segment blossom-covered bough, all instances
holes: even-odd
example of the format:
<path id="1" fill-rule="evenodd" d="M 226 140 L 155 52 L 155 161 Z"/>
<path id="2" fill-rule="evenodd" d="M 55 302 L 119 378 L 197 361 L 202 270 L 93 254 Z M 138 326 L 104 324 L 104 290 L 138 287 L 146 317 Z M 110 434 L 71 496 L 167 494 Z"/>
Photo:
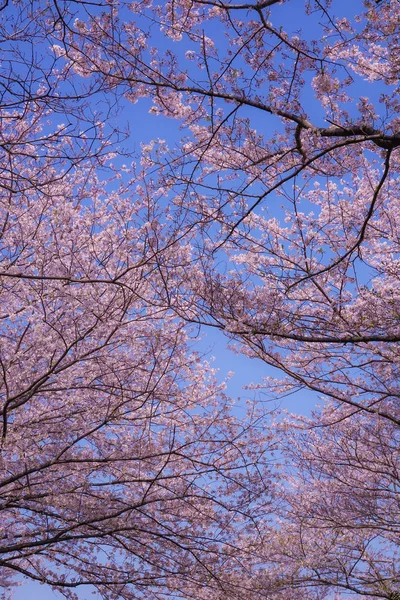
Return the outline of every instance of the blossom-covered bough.
<path id="1" fill-rule="evenodd" d="M 400 65 L 398 0 L 345 2 L 341 0 L 238 2 L 199 0 L 104 2 L 34 0 L 4 4 L 1 9 L 4 56 L 1 74 L 1 255 L 2 462 L 2 563 L 5 577 L 18 572 L 66 591 L 84 583 L 96 585 L 103 597 L 264 598 L 395 598 L 399 591 L 398 537 L 399 509 L 399 350 L 400 332 L 399 267 Z M 264 408 L 252 408 L 250 422 L 232 416 L 227 399 L 212 378 L 212 371 L 187 349 L 187 324 L 220 328 L 240 352 L 276 367 L 278 375 L 260 384 L 276 397 L 306 389 L 324 402 L 310 418 L 290 417 L 260 422 Z M 174 118 L 182 129 L 173 139 L 144 140 L 138 170 L 121 166 L 117 142 L 124 134 L 122 116 L 131 102 L 152 119 Z M 266 466 L 266 451 L 279 446 L 280 469 Z"/>
<path id="2" fill-rule="evenodd" d="M 235 552 L 240 552 L 241 543 L 234 532 L 240 532 L 242 519 L 260 519 L 267 507 L 258 500 L 264 493 L 262 476 L 266 436 L 231 415 L 230 402 L 208 366 L 189 350 L 182 322 L 167 310 L 161 278 L 157 270 L 155 244 L 164 245 L 163 260 L 178 258 L 179 250 L 146 220 L 150 208 L 136 185 L 135 199 L 120 189 L 105 195 L 94 174 L 80 168 L 79 174 L 63 176 L 62 181 L 2 198 L 1 345 L 2 416 L 1 427 L 1 512 L 0 557 L 2 583 L 21 574 L 56 588 L 69 598 L 78 586 L 93 584 L 103 597 L 146 598 L 179 594 L 191 597 L 236 585 L 224 573 L 237 571 Z"/>

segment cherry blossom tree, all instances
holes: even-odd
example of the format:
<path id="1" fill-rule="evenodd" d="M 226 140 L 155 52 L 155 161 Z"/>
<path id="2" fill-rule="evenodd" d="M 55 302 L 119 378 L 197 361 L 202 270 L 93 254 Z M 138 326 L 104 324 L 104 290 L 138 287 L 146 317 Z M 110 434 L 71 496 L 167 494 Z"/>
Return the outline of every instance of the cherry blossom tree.
<path id="1" fill-rule="evenodd" d="M 284 515 L 285 525 L 275 541 L 277 553 L 290 576 L 287 581 L 288 589 L 292 585 L 321 589 L 321 594 L 332 588 L 348 595 L 396 600 L 399 592 L 398 524 L 399 520 L 399 427 L 380 415 L 372 416 L 363 410 L 349 415 L 349 408 L 330 402 L 310 419 L 301 419 L 295 424 L 283 423 L 282 446 L 288 458 L 291 473 L 285 493 L 288 504 Z"/>
<path id="2" fill-rule="evenodd" d="M 123 185 L 106 194 L 94 171 L 81 169 L 57 181 L 3 198 L 1 209 L 2 235 L 1 258 L 1 368 L 2 402 L 0 561 L 2 584 L 9 586 L 9 577 L 20 574 L 49 585 L 72 599 L 77 586 L 94 585 L 103 598 L 219 597 L 220 592 L 234 597 L 247 587 L 235 580 L 242 554 L 245 562 L 246 552 L 241 543 L 241 530 L 251 522 L 257 523 L 269 511 L 266 456 L 269 436 L 257 427 L 257 415 L 245 422 L 233 416 L 222 384 L 217 384 L 212 369 L 189 349 L 182 321 L 165 308 L 164 287 L 158 264 L 158 252 L 164 261 L 177 260 L 186 250 L 157 226 L 155 218 L 149 223 L 150 201 L 137 182 L 133 198 Z"/>
<path id="3" fill-rule="evenodd" d="M 180 216 L 197 227 L 201 241 L 197 265 L 189 270 L 190 305 L 184 295 L 171 300 L 176 312 L 188 320 L 220 328 L 246 355 L 259 358 L 283 372 L 284 377 L 264 382 L 273 394 L 285 394 L 303 387 L 331 400 L 315 424 L 323 426 L 320 437 L 309 425 L 305 439 L 287 454 L 290 465 L 298 467 L 292 483 L 281 492 L 285 502 L 280 528 L 266 536 L 263 558 L 271 577 L 277 564 L 287 593 L 320 597 L 336 593 L 393 599 L 398 592 L 396 515 L 398 480 L 397 431 L 399 423 L 398 362 L 398 279 L 399 56 L 398 39 L 399 2 L 366 2 L 356 10 L 336 3 L 308 2 L 304 18 L 286 28 L 293 2 L 232 3 L 200 2 L 135 3 L 138 30 L 144 16 L 165 33 L 165 45 L 152 43 L 152 31 L 134 37 L 142 46 L 118 46 L 118 59 L 104 75 L 132 101 L 151 96 L 151 113 L 179 119 L 188 134 L 173 151 L 161 143 L 144 148 L 147 163 L 159 176 L 153 185 L 163 187 Z M 72 68 L 89 73 L 92 58 L 83 43 L 69 59 Z M 101 49 L 104 58 L 113 56 L 115 39 L 103 24 Z M 96 31 L 87 23 L 86 36 Z"/>
<path id="4" fill-rule="evenodd" d="M 285 19 L 294 3 L 269 0 L 265 2 L 239 4 L 202 1 L 163 3 L 139 2 L 124 8 L 109 3 L 110 8 L 99 15 L 80 15 L 54 48 L 55 55 L 65 58 L 65 68 L 97 84 L 120 90 L 130 101 L 151 98 L 150 113 L 178 119 L 188 134 L 171 150 L 162 140 L 143 147 L 143 162 L 152 173 L 148 189 L 166 195 L 174 209 L 174 218 L 198 230 L 198 263 L 188 270 L 191 303 L 183 293 L 170 301 L 177 313 L 192 321 L 204 322 L 224 330 L 252 356 L 257 356 L 288 374 L 286 385 L 304 386 L 342 401 L 376 407 L 376 393 L 384 401 L 392 378 L 385 376 L 381 388 L 375 377 L 389 367 L 386 359 L 371 363 L 365 358 L 394 351 L 398 343 L 396 241 L 398 148 L 400 144 L 398 118 L 398 55 L 396 39 L 399 13 L 398 0 L 379 3 L 368 1 L 351 9 L 341 3 L 307 2 L 302 30 L 291 22 L 291 30 L 285 32 Z M 225 32 L 216 44 L 215 31 Z M 398 419 L 390 408 L 388 418 Z"/>
<path id="5" fill-rule="evenodd" d="M 184 324 L 170 308 L 170 298 L 178 295 L 186 264 L 191 261 L 190 226 L 172 220 L 160 194 L 152 196 L 144 178 L 131 167 L 114 168 L 109 161 L 118 158 L 116 129 L 110 125 L 112 102 L 105 84 L 83 86 L 61 62 L 50 43 L 52 35 L 65 35 L 71 14 L 67 5 L 4 3 L 1 33 L 5 57 L 1 69 L 1 157 L 0 352 L 1 376 L 0 525 L 0 584 L 5 598 L 22 576 L 46 584 L 69 598 L 77 598 L 75 591 L 92 585 L 103 598 L 142 598 L 242 596 L 250 584 L 238 575 L 250 559 L 242 537 L 250 522 L 256 525 L 268 512 L 273 487 L 268 478 L 267 454 L 270 437 L 258 426 L 259 416 L 253 411 L 245 421 L 234 416 L 223 384 L 216 382 L 214 370 L 193 351 Z M 166 284 L 164 268 L 172 272 Z"/>
<path id="6" fill-rule="evenodd" d="M 69 590 L 81 583 L 95 583 L 104 597 L 202 597 L 337 598 L 352 596 L 395 599 L 399 583 L 398 547 L 399 306 L 399 1 L 395 0 L 345 2 L 340 0 L 233 2 L 210 0 L 70 2 L 34 0 L 2 4 L 2 35 L 6 56 L 1 68 L 3 235 L 1 283 L 3 296 L 3 447 L 5 499 L 4 568 Z M 276 397 L 303 389 L 319 395 L 326 404 L 310 421 L 294 418 L 263 430 L 234 418 L 209 369 L 188 351 L 184 323 L 214 327 L 224 332 L 236 350 L 276 368 L 280 374 L 260 384 Z M 116 114 L 129 103 L 145 106 L 152 118 L 174 118 L 182 129 L 182 139 L 146 141 L 141 149 L 141 172 L 109 167 L 106 184 L 99 173 L 115 156 L 119 127 Z M 263 462 L 270 440 L 280 441 L 283 470 L 270 484 Z"/>

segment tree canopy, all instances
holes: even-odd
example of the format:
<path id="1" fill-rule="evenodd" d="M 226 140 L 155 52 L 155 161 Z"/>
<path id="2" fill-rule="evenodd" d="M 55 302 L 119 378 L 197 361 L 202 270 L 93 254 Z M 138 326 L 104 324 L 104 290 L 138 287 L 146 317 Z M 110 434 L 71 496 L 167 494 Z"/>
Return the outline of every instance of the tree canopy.
<path id="1" fill-rule="evenodd" d="M 0 391 L 1 397 L 0 512 L 0 582 L 6 599 L 21 576 L 44 583 L 73 600 L 78 591 L 92 585 L 103 599 L 251 600 L 396 599 L 400 597 L 399 540 L 400 197 L 399 1 L 285 0 L 238 2 L 218 0 L 122 1 L 110 0 L 5 0 L 0 7 L 0 233 Z M 317 395 L 320 403 L 310 416 L 287 415 L 258 400 L 238 407 L 194 343 L 197 330 L 208 327 L 222 331 L 233 350 L 276 369 L 256 386 L 276 400 L 300 390 Z M 127 117 L 150 123 L 159 134 L 132 149 Z"/>

